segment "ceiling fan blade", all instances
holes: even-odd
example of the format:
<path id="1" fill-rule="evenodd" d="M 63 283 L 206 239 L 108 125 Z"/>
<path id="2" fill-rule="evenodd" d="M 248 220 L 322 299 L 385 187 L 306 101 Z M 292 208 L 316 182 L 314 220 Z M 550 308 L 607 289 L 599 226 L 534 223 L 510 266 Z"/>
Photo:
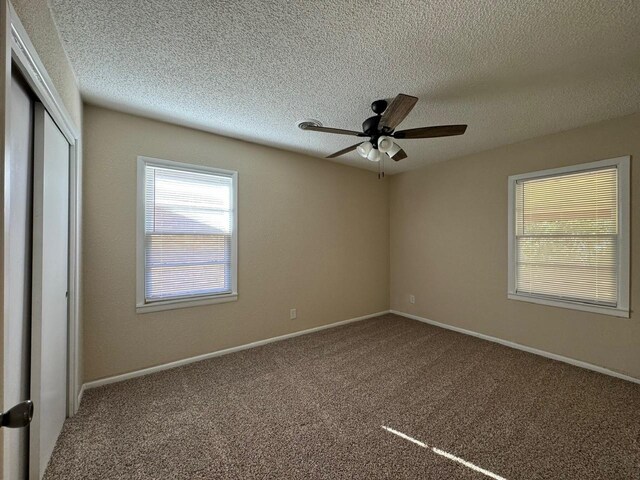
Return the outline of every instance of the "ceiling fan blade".
<path id="1" fill-rule="evenodd" d="M 390 157 L 395 161 L 399 161 L 408 157 L 405 151 L 401 148 L 393 157 Z"/>
<path id="2" fill-rule="evenodd" d="M 365 135 L 364 133 L 350 130 L 339 129 L 327 127 L 323 127 L 310 125 L 303 128 L 305 130 L 316 131 L 326 133 L 339 134 L 344 135 L 359 136 L 364 137 Z"/>
<path id="3" fill-rule="evenodd" d="M 398 131 L 393 134 L 392 136 L 399 139 L 409 139 L 430 138 L 452 136 L 464 134 L 467 128 L 467 125 L 445 125 L 443 126 L 438 126 L 424 127 Z"/>
<path id="4" fill-rule="evenodd" d="M 360 144 L 361 143 L 357 143 L 357 144 L 351 146 L 327 156 L 326 158 L 334 158 L 339 156 L 350 152 L 356 149 Z"/>
<path id="5" fill-rule="evenodd" d="M 396 128 L 406 117 L 414 107 L 419 98 L 403 94 L 398 94 L 386 109 L 382 115 L 379 125 L 380 128 L 385 127 L 392 130 Z"/>

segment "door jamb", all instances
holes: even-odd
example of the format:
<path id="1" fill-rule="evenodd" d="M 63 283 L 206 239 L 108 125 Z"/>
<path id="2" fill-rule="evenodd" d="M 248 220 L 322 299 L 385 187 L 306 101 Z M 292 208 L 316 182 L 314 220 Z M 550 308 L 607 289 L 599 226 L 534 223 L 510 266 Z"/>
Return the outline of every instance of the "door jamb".
<path id="1" fill-rule="evenodd" d="M 72 416 L 77 412 L 80 402 L 82 381 L 80 367 L 80 330 L 82 309 L 81 300 L 81 275 L 82 261 L 81 257 L 82 155 L 81 131 L 71 117 L 11 4 L 7 2 L 10 10 L 10 30 L 11 57 L 38 98 L 42 103 L 70 144 L 70 181 L 69 250 L 69 270 L 68 345 L 68 387 L 67 415 Z M 8 138 L 8 125 L 5 125 L 5 138 Z M 9 65 L 8 79 L 11 78 L 11 61 Z"/>
<path id="2" fill-rule="evenodd" d="M 4 296 L 5 282 L 4 274 L 5 270 L 4 260 L 5 256 L 5 210 L 8 206 L 6 202 L 8 182 L 6 183 L 5 168 L 9 161 L 10 147 L 10 120 L 11 56 L 11 50 L 9 46 L 10 19 L 9 0 L 0 0 L 0 35 L 3 39 L 0 43 L 0 98 L 1 111 L 0 116 L 0 220 L 2 227 L 2 233 L 0 237 L 0 268 L 3 272 L 0 276 L 0 333 L 2 337 L 0 343 L 0 389 L 2 409 L 12 407 L 4 404 L 4 370 L 6 366 L 4 361 L 6 336 L 5 331 L 5 300 Z M 5 457 L 9 449 L 4 439 L 4 433 L 0 432 L 0 446 L 2 446 L 0 467 L 0 475 L 5 478 L 5 471 L 8 467 Z"/>

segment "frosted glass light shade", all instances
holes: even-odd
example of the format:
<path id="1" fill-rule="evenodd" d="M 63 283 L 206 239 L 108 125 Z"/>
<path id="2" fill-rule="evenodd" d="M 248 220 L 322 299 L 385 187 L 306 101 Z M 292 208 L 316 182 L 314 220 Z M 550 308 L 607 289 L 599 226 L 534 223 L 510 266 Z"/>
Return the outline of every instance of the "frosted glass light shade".
<path id="1" fill-rule="evenodd" d="M 386 153 L 392 158 L 395 154 L 399 152 L 401 148 L 398 144 L 394 143 L 393 143 L 391 147 Z"/>
<path id="2" fill-rule="evenodd" d="M 394 143 L 392 138 L 387 136 L 381 136 L 378 140 L 378 148 L 380 152 L 385 153 L 386 153 L 393 147 Z"/>
<path id="3" fill-rule="evenodd" d="M 377 149 L 372 149 L 367 156 L 368 159 L 373 162 L 379 162 L 382 156 L 382 153 Z"/>
<path id="4" fill-rule="evenodd" d="M 372 143 L 368 141 L 366 141 L 359 145 L 356 149 L 357 153 L 361 155 L 363 157 L 367 158 L 368 154 L 372 151 L 373 147 Z"/>

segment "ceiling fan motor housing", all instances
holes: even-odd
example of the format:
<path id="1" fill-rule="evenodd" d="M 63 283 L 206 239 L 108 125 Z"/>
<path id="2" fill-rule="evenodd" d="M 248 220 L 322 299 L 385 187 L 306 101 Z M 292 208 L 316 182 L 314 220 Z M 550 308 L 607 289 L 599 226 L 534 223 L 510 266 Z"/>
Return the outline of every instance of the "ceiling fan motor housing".
<path id="1" fill-rule="evenodd" d="M 379 136 L 392 134 L 393 129 L 386 127 L 380 128 L 379 124 L 382 117 L 380 115 L 376 115 L 366 119 L 362 125 L 363 131 L 366 135 L 371 137 L 374 144 L 376 144 Z"/>
<path id="2" fill-rule="evenodd" d="M 377 114 L 369 118 L 364 121 L 362 127 L 363 127 L 363 131 L 366 135 L 371 137 L 371 141 L 376 149 L 379 136 L 387 135 L 393 132 L 393 129 L 386 127 L 380 128 L 379 125 L 382 115 L 388 107 L 388 102 L 382 99 L 372 102 L 371 107 L 372 111 Z"/>

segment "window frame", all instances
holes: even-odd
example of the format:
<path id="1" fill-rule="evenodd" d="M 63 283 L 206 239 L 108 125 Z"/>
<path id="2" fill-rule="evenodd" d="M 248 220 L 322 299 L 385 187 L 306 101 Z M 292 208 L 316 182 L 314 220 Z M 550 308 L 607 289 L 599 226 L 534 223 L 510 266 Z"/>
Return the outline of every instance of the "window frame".
<path id="1" fill-rule="evenodd" d="M 143 313 L 221 303 L 236 301 L 238 297 L 237 261 L 238 257 L 237 246 L 238 175 L 237 171 L 228 170 L 212 167 L 185 163 L 143 156 L 137 156 L 137 187 L 136 250 L 136 313 Z M 190 172 L 207 173 L 226 176 L 232 178 L 232 209 L 231 262 L 231 293 L 200 295 L 147 302 L 145 295 L 145 172 L 145 166 L 154 166 Z"/>
<path id="2" fill-rule="evenodd" d="M 630 156 L 624 156 L 604 160 L 508 176 L 508 290 L 507 295 L 508 299 L 602 314 L 625 318 L 629 318 L 630 246 Z M 574 173 L 602 169 L 609 167 L 616 167 L 618 171 L 618 266 L 617 276 L 618 284 L 617 306 L 604 306 L 563 299 L 518 292 L 516 282 L 516 270 L 515 193 L 516 182 L 526 179 L 534 179 L 558 176 Z"/>

